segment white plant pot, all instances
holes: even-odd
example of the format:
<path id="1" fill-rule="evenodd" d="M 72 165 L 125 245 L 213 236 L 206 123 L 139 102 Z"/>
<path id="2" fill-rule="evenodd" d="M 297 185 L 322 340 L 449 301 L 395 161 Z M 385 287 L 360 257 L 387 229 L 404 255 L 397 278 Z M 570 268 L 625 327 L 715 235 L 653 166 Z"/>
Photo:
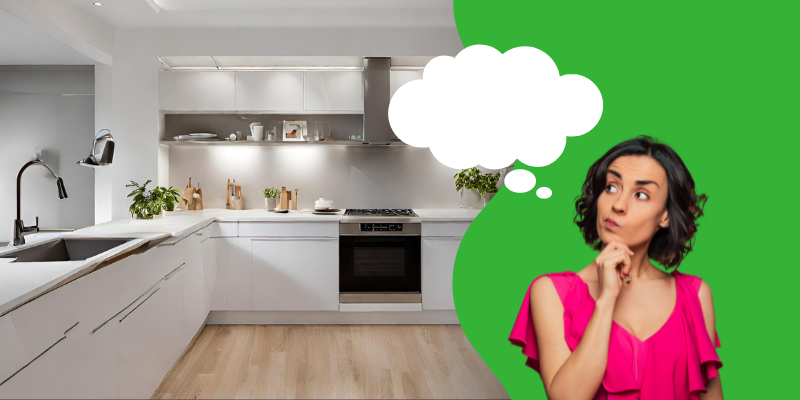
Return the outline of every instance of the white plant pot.
<path id="1" fill-rule="evenodd" d="M 277 205 L 277 198 L 265 198 L 265 207 L 268 211 L 276 209 Z"/>
<path id="2" fill-rule="evenodd" d="M 478 194 L 477 190 L 470 190 L 462 188 L 461 193 L 461 197 L 459 205 L 459 208 L 474 209 L 483 208 L 485 205 L 484 199 Z"/>

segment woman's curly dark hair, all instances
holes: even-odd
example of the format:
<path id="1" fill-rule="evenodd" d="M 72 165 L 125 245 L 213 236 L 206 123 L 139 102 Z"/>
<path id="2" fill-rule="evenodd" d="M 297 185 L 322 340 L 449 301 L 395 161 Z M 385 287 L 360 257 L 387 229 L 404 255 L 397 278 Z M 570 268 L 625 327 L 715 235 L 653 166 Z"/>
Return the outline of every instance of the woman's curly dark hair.
<path id="1" fill-rule="evenodd" d="M 618 157 L 630 155 L 649 156 L 659 162 L 666 172 L 668 184 L 668 197 L 666 203 L 668 210 L 669 226 L 656 232 L 649 245 L 648 256 L 668 268 L 673 267 L 677 268 L 685 256 L 692 250 L 695 234 L 699 225 L 695 222 L 703 213 L 703 208 L 708 197 L 704 194 L 697 196 L 693 178 L 682 160 L 672 148 L 658 142 L 650 136 L 642 135 L 621 143 L 613 147 L 591 166 L 587 174 L 580 196 L 576 197 L 576 215 L 573 221 L 578 225 L 586 243 L 596 250 L 602 249 L 603 244 L 597 231 L 597 195 L 605 189 L 608 166 Z"/>

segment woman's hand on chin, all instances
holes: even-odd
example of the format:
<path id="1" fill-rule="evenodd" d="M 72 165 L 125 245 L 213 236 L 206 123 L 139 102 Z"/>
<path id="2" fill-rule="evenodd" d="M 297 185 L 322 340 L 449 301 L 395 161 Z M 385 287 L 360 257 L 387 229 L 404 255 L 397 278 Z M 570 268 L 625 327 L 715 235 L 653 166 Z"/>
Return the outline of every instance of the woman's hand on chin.
<path id="1" fill-rule="evenodd" d="M 631 272 L 631 261 L 630 257 L 634 254 L 627 246 L 618 242 L 610 242 L 601 252 L 594 261 L 596 267 L 601 290 L 598 300 L 603 299 L 615 301 L 619 294 L 623 283 L 623 279 L 629 277 Z"/>

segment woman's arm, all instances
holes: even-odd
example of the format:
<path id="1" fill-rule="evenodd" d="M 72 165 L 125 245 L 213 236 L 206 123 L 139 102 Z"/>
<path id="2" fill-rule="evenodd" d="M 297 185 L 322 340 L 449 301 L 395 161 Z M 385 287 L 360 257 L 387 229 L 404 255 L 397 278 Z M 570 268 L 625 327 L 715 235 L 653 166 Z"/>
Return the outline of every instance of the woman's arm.
<path id="1" fill-rule="evenodd" d="M 579 344 L 574 352 L 570 352 L 564 337 L 563 305 L 550 277 L 542 277 L 533 284 L 530 294 L 530 302 L 540 359 L 540 369 L 547 397 L 551 400 L 570 399 L 593 399 L 600 386 L 606 369 L 613 312 L 616 298 L 601 296 Z"/>
<path id="2" fill-rule="evenodd" d="M 702 281 L 698 295 L 700 300 L 706 326 L 707 329 L 712 342 L 714 344 L 716 335 L 715 324 L 715 315 L 712 294 L 709 286 L 704 282 Z M 720 376 L 712 378 L 706 386 L 707 392 L 700 395 L 701 400 L 722 400 L 723 398 Z"/>

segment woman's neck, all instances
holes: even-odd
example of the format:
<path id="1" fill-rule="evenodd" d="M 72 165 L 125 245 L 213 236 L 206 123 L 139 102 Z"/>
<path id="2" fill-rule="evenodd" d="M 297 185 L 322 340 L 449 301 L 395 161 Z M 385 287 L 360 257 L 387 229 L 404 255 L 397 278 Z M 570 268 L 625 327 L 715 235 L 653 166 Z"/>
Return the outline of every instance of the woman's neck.
<path id="1" fill-rule="evenodd" d="M 648 254 L 649 242 L 635 249 L 631 248 L 634 254 L 631 258 L 631 284 L 634 280 L 641 279 L 651 279 L 648 273 L 653 268 L 655 268 L 650 261 Z"/>

